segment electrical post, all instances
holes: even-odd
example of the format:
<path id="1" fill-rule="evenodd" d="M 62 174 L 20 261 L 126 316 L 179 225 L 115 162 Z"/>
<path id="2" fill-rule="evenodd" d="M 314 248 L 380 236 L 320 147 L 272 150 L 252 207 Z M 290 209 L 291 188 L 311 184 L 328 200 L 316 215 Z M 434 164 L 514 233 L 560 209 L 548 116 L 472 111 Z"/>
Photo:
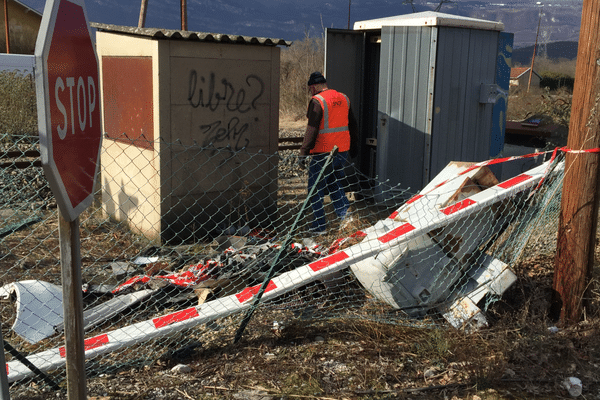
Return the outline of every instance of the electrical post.
<path id="1" fill-rule="evenodd" d="M 145 27 L 145 23 L 147 11 L 148 0 L 142 0 L 141 3 L 139 19 L 138 24 L 138 28 L 143 28 Z"/>
<path id="2" fill-rule="evenodd" d="M 181 0 L 181 6 L 180 4 L 181 12 L 181 30 L 186 31 L 188 30 L 187 9 L 187 4 L 186 0 Z"/>
<path id="3" fill-rule="evenodd" d="M 8 6 L 8 0 L 4 0 L 4 18 L 5 28 L 6 48 L 6 53 L 10 55 L 10 38 L 9 27 Z"/>
<path id="4" fill-rule="evenodd" d="M 537 49 L 538 39 L 541 21 L 542 14 L 542 10 L 540 9 L 538 24 L 535 43 L 534 46 L 530 69 L 529 74 L 527 90 L 528 94 L 530 90 L 530 89 L 533 71 L 536 53 Z"/>
<path id="5" fill-rule="evenodd" d="M 600 153 L 595 152 L 571 152 L 566 154 L 565 171 L 557 242 L 551 314 L 565 325 L 578 323 L 583 318 L 593 267 L 599 201 Z M 600 49 L 598 45 L 600 38 L 600 3 L 596 0 L 584 0 L 582 14 L 577 60 L 577 64 L 567 147 L 572 150 L 583 150 L 598 149 L 600 145 Z"/>

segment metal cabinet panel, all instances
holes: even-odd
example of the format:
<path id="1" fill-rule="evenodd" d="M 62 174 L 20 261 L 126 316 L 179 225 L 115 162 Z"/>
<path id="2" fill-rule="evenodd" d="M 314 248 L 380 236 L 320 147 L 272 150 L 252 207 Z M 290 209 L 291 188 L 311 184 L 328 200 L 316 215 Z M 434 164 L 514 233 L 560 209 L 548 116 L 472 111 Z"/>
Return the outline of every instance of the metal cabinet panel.
<path id="1" fill-rule="evenodd" d="M 381 55 L 378 105 L 379 121 L 377 137 L 377 171 L 379 181 L 388 181 L 393 185 L 401 184 L 402 189 L 411 188 L 416 191 L 422 188 L 425 183 L 422 166 L 429 161 L 430 126 L 432 82 L 430 71 L 433 67 L 431 47 L 436 35 L 436 29 L 428 27 L 383 27 L 381 39 Z"/>
<path id="2" fill-rule="evenodd" d="M 375 194 L 379 201 L 395 198 L 400 194 L 418 192 L 451 161 L 481 161 L 497 155 L 503 146 L 506 100 L 503 96 L 504 76 L 512 45 L 512 34 L 503 34 L 497 24 L 491 27 L 483 20 L 477 24 L 459 23 L 439 13 L 433 13 L 436 22 L 432 24 L 408 18 L 375 22 L 371 29 L 362 31 L 327 30 L 326 54 L 327 78 L 330 86 L 350 94 L 352 103 L 361 105 L 357 115 L 361 129 L 360 170 L 375 180 Z M 365 149 L 365 142 L 373 144 Z"/>
<path id="3" fill-rule="evenodd" d="M 496 52 L 499 32 L 457 28 L 440 27 L 438 36 L 437 71 L 435 82 L 430 177 L 435 176 L 451 161 L 482 161 L 489 158 L 490 142 L 493 105 L 480 103 L 480 90 L 482 84 L 493 84 L 495 80 Z"/>
<path id="4" fill-rule="evenodd" d="M 348 96 L 353 106 L 357 105 L 354 111 L 358 113 L 361 102 L 362 88 L 362 84 L 364 72 L 364 63 L 365 33 L 358 31 L 334 29 L 327 29 L 326 33 L 325 52 L 325 69 L 324 73 L 329 87 L 342 92 Z"/>

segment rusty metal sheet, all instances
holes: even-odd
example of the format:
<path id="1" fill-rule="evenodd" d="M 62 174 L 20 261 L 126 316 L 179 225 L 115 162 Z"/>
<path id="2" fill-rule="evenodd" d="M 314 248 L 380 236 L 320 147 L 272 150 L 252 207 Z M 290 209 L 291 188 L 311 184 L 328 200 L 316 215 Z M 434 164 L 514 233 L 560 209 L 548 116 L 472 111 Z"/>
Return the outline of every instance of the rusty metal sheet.
<path id="1" fill-rule="evenodd" d="M 104 127 L 108 139 L 112 139 L 146 149 L 153 149 L 154 130 L 152 68 L 152 57 L 119 57 L 103 56 L 102 61 L 102 74 L 104 117 Z"/>

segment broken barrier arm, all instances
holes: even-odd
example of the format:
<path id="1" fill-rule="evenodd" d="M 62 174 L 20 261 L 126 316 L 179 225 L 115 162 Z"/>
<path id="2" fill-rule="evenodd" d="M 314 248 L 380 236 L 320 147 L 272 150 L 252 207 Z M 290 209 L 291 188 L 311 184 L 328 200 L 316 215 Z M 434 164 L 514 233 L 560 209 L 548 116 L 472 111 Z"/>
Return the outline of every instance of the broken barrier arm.
<path id="1" fill-rule="evenodd" d="M 307 203 L 310 202 L 317 186 L 323 176 L 324 172 L 331 162 L 338 150 L 338 146 L 334 146 L 326 159 L 324 164 L 317 177 L 315 182 L 308 192 L 305 201 L 302 203 L 301 208 L 297 215 L 284 240 L 278 253 L 271 263 L 270 268 L 256 296 L 253 304 L 248 310 L 237 331 L 234 339 L 234 343 L 238 343 L 242 336 L 244 331 L 254 312 L 260 303 L 263 295 L 274 274 L 275 267 L 280 261 L 284 252 L 291 242 L 292 236 L 295 231 L 299 221 L 302 217 L 307 206 Z"/>
<path id="2" fill-rule="evenodd" d="M 343 269 L 354 263 L 378 253 L 387 248 L 408 242 L 414 238 L 439 227 L 456 221 L 471 213 L 513 196 L 517 193 L 534 188 L 547 171 L 547 162 L 529 171 L 476 194 L 456 204 L 439 211 L 434 219 L 425 225 L 421 224 L 417 215 L 414 221 L 396 221 L 393 214 L 385 220 L 386 229 L 367 243 L 362 242 L 292 270 L 283 273 L 271 280 L 264 292 L 264 296 L 272 299 L 297 288 Z M 258 292 L 259 287 L 248 287 L 238 293 L 223 297 L 192 307 L 174 312 L 97 335 L 84 340 L 86 358 L 90 358 L 145 341 L 162 337 L 249 309 L 251 301 Z M 42 371 L 48 371 L 65 365 L 65 347 L 58 347 L 27 356 L 28 360 Z M 8 382 L 14 382 L 33 375 L 31 370 L 18 360 L 11 360 L 6 365 Z"/>

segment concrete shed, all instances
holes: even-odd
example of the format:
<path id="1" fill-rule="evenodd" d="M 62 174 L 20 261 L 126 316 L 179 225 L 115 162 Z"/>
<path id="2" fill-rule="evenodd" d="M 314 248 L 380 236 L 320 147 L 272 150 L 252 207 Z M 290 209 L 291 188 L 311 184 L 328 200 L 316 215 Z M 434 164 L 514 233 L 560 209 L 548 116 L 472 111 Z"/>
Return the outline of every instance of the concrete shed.
<path id="1" fill-rule="evenodd" d="M 96 38 L 101 77 L 104 133 L 102 156 L 102 203 L 104 212 L 115 220 L 127 222 L 133 230 L 163 242 L 178 241 L 219 234 L 226 226 L 228 213 L 243 202 L 246 221 L 265 220 L 276 204 L 277 163 L 266 163 L 267 156 L 277 152 L 279 121 L 279 84 L 280 46 L 291 44 L 283 40 L 147 28 L 137 28 L 98 24 L 91 24 L 97 29 Z M 263 162 L 248 170 L 239 168 L 250 155 L 259 152 L 265 155 Z"/>
<path id="2" fill-rule="evenodd" d="M 9 45 L 11 54 L 34 54 L 36 40 L 42 17 L 41 13 L 25 4 L 17 0 L 3 0 L 4 7 L 0 7 L 0 21 L 2 21 L 2 29 L 0 29 L 0 53 L 7 53 L 6 40 L 6 29 L 4 22 L 8 20 L 8 30 L 10 42 Z M 4 14 L 6 9 L 8 17 Z"/>

